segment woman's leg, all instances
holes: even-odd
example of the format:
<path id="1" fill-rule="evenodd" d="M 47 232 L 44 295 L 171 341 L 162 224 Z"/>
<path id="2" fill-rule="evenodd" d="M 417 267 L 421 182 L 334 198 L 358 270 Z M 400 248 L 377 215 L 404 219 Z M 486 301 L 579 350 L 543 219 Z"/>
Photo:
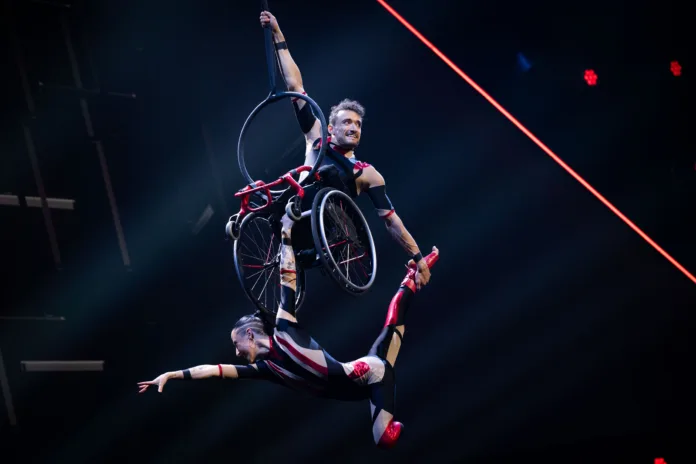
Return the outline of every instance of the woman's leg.
<path id="1" fill-rule="evenodd" d="M 416 291 L 415 280 L 415 268 L 410 268 L 406 276 L 391 301 L 383 329 L 369 352 L 370 355 L 379 357 L 385 363 L 385 371 L 382 381 L 371 385 L 371 396 L 370 400 L 372 417 L 372 429 L 375 442 L 380 447 L 389 448 L 395 445 L 400 435 L 403 426 L 400 422 L 394 421 L 395 405 L 395 376 L 394 367 L 402 342 L 405 330 L 405 317 L 408 308 Z M 437 249 L 424 258 L 431 269 L 439 257 Z"/>

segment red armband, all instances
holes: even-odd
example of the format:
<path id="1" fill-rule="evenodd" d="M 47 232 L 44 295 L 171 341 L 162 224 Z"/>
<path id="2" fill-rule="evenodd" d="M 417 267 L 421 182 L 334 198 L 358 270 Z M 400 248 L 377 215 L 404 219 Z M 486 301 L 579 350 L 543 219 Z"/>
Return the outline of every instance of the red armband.
<path id="1" fill-rule="evenodd" d="M 291 97 L 291 101 L 294 103 L 298 101 L 300 99 L 297 97 Z M 301 92 L 301 94 L 306 96 L 307 95 L 306 91 L 302 91 L 304 92 Z"/>
<path id="2" fill-rule="evenodd" d="M 387 215 L 381 216 L 381 218 L 386 220 L 389 217 L 395 213 L 395 210 L 393 209 L 386 214 Z"/>

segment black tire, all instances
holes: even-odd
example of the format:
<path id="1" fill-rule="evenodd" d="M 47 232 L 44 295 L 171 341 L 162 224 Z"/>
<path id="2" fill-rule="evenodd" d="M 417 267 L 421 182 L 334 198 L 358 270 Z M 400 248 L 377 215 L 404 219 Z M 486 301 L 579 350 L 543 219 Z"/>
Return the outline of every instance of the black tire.
<path id="1" fill-rule="evenodd" d="M 324 268 L 331 276 L 341 289 L 353 295 L 359 295 L 365 293 L 372 285 L 376 276 L 377 268 L 377 257 L 373 238 L 368 224 L 358 205 L 346 194 L 342 191 L 328 187 L 319 191 L 313 202 L 311 215 L 312 235 L 319 258 Z M 348 263 L 358 261 L 358 265 L 351 268 Z M 361 257 L 350 257 L 352 251 Z M 346 264 L 345 270 L 342 264 Z"/>
<path id="2" fill-rule="evenodd" d="M 280 303 L 280 271 L 279 252 L 281 243 L 280 238 L 280 229 L 269 221 L 269 215 L 261 213 L 250 213 L 243 219 L 239 228 L 239 239 L 234 241 L 234 256 L 236 272 L 243 289 L 250 301 L 259 309 L 274 319 Z M 295 311 L 299 310 L 304 302 L 306 285 L 305 271 L 298 265 L 296 270 L 297 280 Z M 274 287 L 272 292 L 265 292 L 270 284 Z M 262 291 L 258 292 L 258 285 L 262 285 Z M 254 256 L 254 252 L 258 252 L 259 256 Z M 262 269 L 254 271 L 248 269 Z M 252 284 L 251 280 L 256 277 Z"/>

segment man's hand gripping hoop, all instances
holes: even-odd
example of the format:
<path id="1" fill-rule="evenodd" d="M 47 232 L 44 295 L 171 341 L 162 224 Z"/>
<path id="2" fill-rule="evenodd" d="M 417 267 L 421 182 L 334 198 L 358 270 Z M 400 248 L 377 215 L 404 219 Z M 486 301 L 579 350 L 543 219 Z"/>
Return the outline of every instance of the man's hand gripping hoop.
<path id="1" fill-rule="evenodd" d="M 319 105 L 310 97 L 299 92 L 277 91 L 276 84 L 276 52 L 272 38 L 272 32 L 269 27 L 264 28 L 266 58 L 268 71 L 270 92 L 268 96 L 254 109 L 245 121 L 239 136 L 237 149 L 239 170 L 249 184 L 234 196 L 242 199 L 242 205 L 239 213 L 230 217 L 225 229 L 228 236 L 235 240 L 239 238 L 241 220 L 247 212 L 254 212 L 266 208 L 272 204 L 273 198 L 277 198 L 285 190 L 271 190 L 271 188 L 286 183 L 297 191 L 297 195 L 286 205 L 285 210 L 289 217 L 296 221 L 301 218 L 300 201 L 304 195 L 302 187 L 308 179 L 314 180 L 315 175 L 324 158 L 326 150 L 326 144 L 322 144 L 313 166 L 302 166 L 291 171 L 270 184 L 266 184 L 262 181 L 254 181 L 247 170 L 245 162 L 245 149 L 244 144 L 246 132 L 254 119 L 262 109 L 273 103 L 286 98 L 303 99 L 311 108 L 315 116 L 319 119 L 321 127 L 321 141 L 328 138 L 328 129 L 325 117 Z M 262 207 L 254 208 L 249 206 L 250 194 L 262 191 L 266 203 Z M 295 181 L 292 176 L 303 172 L 308 172 L 306 178 L 300 182 Z M 261 0 L 262 11 L 268 11 L 268 0 Z"/>
<path id="2" fill-rule="evenodd" d="M 314 194 L 311 208 L 305 211 L 301 205 L 307 201 L 309 184 L 323 179 L 319 171 L 328 147 L 327 142 L 320 145 L 311 166 L 301 166 L 287 173 L 270 183 L 254 180 L 247 170 L 245 162 L 245 136 L 253 120 L 264 107 L 284 98 L 305 100 L 303 111 L 312 112 L 319 122 L 321 140 L 328 140 L 328 126 L 323 113 L 316 102 L 304 93 L 276 90 L 276 61 L 280 60 L 273 43 L 272 29 L 266 25 L 264 30 L 270 91 L 268 96 L 254 109 L 245 122 L 239 137 L 237 150 L 239 169 L 248 184 L 235 195 L 242 203 L 239 213 L 231 217 L 226 226 L 226 234 L 234 240 L 235 267 L 241 284 L 250 300 L 262 311 L 275 314 L 279 303 L 275 297 L 281 244 L 281 230 L 277 230 L 280 216 L 285 216 L 294 221 L 309 219 L 310 229 L 301 229 L 312 236 L 302 235 L 298 242 L 297 256 L 310 257 L 297 268 L 297 295 L 296 310 L 300 307 L 304 293 L 304 269 L 319 266 L 343 289 L 352 295 L 359 295 L 368 291 L 374 281 L 377 268 L 376 252 L 369 226 L 360 209 L 351 198 L 339 189 L 326 186 Z M 254 245 L 254 253 L 242 252 L 242 248 L 247 248 L 247 242 Z M 262 0 L 262 10 L 268 11 L 267 3 Z M 260 240 L 264 246 L 256 246 Z"/>
<path id="3" fill-rule="evenodd" d="M 270 27 L 264 28 L 266 58 L 268 71 L 270 92 L 266 99 L 264 100 L 254 109 L 245 122 L 240 134 L 237 150 L 239 167 L 242 174 L 249 184 L 254 183 L 246 168 L 244 150 L 244 136 L 251 122 L 264 107 L 270 104 L 285 98 L 303 99 L 311 108 L 315 115 L 319 119 L 321 126 L 321 140 L 325 140 L 328 136 L 328 129 L 325 117 L 320 107 L 313 99 L 302 93 L 286 91 L 277 91 L 276 86 L 276 52 L 272 38 L 272 32 Z M 310 171 L 307 177 L 313 177 L 317 169 L 323 160 L 326 149 L 323 143 L 315 162 Z M 268 4 L 267 0 L 261 0 L 262 11 L 268 11 Z"/>

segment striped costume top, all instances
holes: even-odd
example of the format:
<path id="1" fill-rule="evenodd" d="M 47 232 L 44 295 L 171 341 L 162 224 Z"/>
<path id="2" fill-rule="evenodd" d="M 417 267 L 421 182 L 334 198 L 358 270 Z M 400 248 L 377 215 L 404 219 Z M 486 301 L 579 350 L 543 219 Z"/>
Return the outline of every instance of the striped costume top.
<path id="1" fill-rule="evenodd" d="M 296 390 L 303 391 L 316 396 L 348 401 L 361 400 L 370 398 L 369 385 L 381 381 L 385 370 L 384 361 L 373 355 L 363 357 L 354 361 L 343 363 L 336 360 L 317 343 L 298 323 L 294 315 L 280 309 L 276 321 L 276 326 L 270 341 L 270 353 L 266 358 L 249 365 L 236 367 L 240 379 L 248 378 L 268 380 Z"/>

